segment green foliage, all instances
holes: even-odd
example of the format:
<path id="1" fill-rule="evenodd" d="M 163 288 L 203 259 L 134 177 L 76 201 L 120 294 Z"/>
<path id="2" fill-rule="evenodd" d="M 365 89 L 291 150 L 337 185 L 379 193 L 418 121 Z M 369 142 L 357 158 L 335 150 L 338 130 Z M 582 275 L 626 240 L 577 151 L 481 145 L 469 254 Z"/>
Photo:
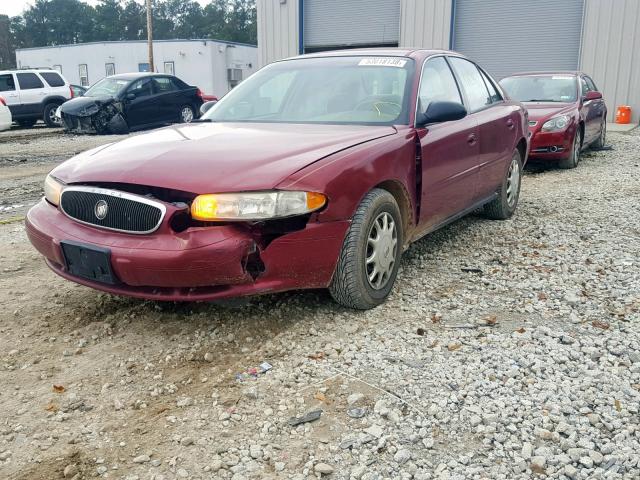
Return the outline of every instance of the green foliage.
<path id="1" fill-rule="evenodd" d="M 132 0 L 100 0 L 95 7 L 78 0 L 35 0 L 34 4 L 26 9 L 21 16 L 9 18 L 0 14 L 0 68 L 12 67 L 15 61 L 14 48 L 35 47 L 112 40 L 134 40 L 146 38 L 146 10 L 143 3 Z M 208 38 L 256 44 L 257 40 L 255 0 L 211 0 L 203 7 L 195 0 L 153 0 L 153 29 L 154 39 L 171 39 Z"/>

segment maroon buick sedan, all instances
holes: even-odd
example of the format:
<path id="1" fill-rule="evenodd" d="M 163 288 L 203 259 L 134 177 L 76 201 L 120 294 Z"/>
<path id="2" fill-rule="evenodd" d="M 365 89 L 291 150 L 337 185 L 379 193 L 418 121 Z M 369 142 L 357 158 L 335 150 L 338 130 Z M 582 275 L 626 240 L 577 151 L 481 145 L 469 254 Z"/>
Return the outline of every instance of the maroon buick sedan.
<path id="1" fill-rule="evenodd" d="M 402 253 L 410 243 L 482 206 L 489 218 L 508 219 L 518 203 L 522 170 L 528 154 L 526 113 L 520 103 L 508 101 L 495 81 L 473 62 L 453 52 L 414 50 L 348 50 L 302 56 L 270 64 L 246 80 L 213 106 L 195 123 L 164 128 L 85 152 L 56 167 L 45 180 L 45 198 L 30 210 L 26 222 L 28 237 L 54 271 L 65 278 L 110 293 L 157 300 L 209 300 L 295 289 L 328 288 L 336 301 L 351 308 L 369 309 L 384 301 L 394 285 Z"/>
<path id="2" fill-rule="evenodd" d="M 530 156 L 532 160 L 554 161 L 562 168 L 574 168 L 579 164 L 581 150 L 589 146 L 602 149 L 606 141 L 606 121 L 607 109 L 601 94 L 590 77 L 580 72 L 535 72 L 514 74 L 501 80 L 500 84 L 511 98 L 522 102 L 529 111 L 529 128 L 532 135 L 530 146 Z"/>

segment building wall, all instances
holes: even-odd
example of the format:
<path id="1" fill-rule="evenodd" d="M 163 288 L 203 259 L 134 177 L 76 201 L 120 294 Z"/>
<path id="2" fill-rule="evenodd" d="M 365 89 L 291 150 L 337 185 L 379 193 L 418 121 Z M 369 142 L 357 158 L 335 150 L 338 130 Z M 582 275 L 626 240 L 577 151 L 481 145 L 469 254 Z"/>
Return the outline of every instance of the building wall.
<path id="1" fill-rule="evenodd" d="M 452 0 L 401 0 L 399 47 L 417 47 L 431 49 L 449 49 L 450 42 L 451 26 Z"/>
<path id="2" fill-rule="evenodd" d="M 580 68 L 591 76 L 607 101 L 609 120 L 614 120 L 616 107 L 620 105 L 630 105 L 632 109 L 632 121 L 637 124 L 640 119 L 640 0 L 586 0 L 586 5 L 580 63 Z"/>
<path id="3" fill-rule="evenodd" d="M 174 62 L 174 74 L 190 85 L 198 86 L 205 93 L 221 96 L 229 90 L 227 68 L 243 68 L 244 79 L 257 68 L 257 51 L 256 47 L 207 40 L 187 41 L 154 41 L 154 62 L 156 72 L 164 72 L 164 62 Z M 143 40 L 130 42 L 100 42 L 53 47 L 22 49 L 16 51 L 17 64 L 19 68 L 34 67 L 46 67 L 51 68 L 60 64 L 63 74 L 71 84 L 80 84 L 79 64 L 87 64 L 89 84 L 93 84 L 106 76 L 105 63 L 114 63 L 116 73 L 127 73 L 139 71 L 138 64 L 147 62 L 147 44 Z"/>
<path id="4" fill-rule="evenodd" d="M 276 60 L 297 55 L 299 51 L 299 0 L 257 0 L 257 16 L 258 56 L 258 65 L 263 66 Z"/>

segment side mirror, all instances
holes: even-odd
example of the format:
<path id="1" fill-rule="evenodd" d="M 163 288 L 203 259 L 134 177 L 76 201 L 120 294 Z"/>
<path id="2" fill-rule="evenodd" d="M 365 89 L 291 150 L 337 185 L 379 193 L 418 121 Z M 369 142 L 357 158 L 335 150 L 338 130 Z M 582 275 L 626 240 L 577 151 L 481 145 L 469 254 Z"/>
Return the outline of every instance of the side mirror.
<path id="1" fill-rule="evenodd" d="M 209 111 L 217 102 L 217 100 L 212 100 L 214 101 L 208 101 L 202 104 L 200 108 L 200 114 L 203 115 Z"/>
<path id="2" fill-rule="evenodd" d="M 134 100 L 136 97 L 137 96 L 133 93 L 127 93 L 126 95 L 126 99 L 129 100 Z"/>
<path id="3" fill-rule="evenodd" d="M 442 101 L 434 101 L 430 103 L 425 112 L 419 113 L 416 122 L 416 127 L 423 127 L 428 124 L 445 122 L 459 120 L 463 118 L 467 115 L 467 109 L 461 104 L 456 102 Z"/>
<path id="4" fill-rule="evenodd" d="M 603 98 L 601 92 L 595 91 L 590 91 L 584 96 L 584 100 L 587 101 L 595 100 Z"/>

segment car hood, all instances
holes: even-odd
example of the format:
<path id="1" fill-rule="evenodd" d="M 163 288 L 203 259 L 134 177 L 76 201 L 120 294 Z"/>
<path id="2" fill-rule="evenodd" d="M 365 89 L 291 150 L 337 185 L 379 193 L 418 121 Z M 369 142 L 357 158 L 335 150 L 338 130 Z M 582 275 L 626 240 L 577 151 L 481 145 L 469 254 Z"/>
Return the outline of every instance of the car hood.
<path id="1" fill-rule="evenodd" d="M 53 170 L 52 175 L 66 183 L 127 183 L 175 189 L 199 194 L 203 193 L 260 190 L 274 187 L 293 173 L 322 158 L 353 146 L 382 137 L 395 134 L 397 130 L 391 126 L 232 123 L 199 123 L 160 129 L 88 151 L 69 160 Z"/>
<path id="2" fill-rule="evenodd" d="M 114 101 L 114 98 L 109 96 L 91 97 L 87 97 L 83 96 L 74 98 L 67 101 L 61 105 L 61 113 L 66 114 L 80 116 L 89 116 L 95 114 L 102 105 L 110 103 Z"/>
<path id="3" fill-rule="evenodd" d="M 571 103 L 562 103 L 524 102 L 523 104 L 528 111 L 530 121 L 542 121 L 558 114 L 571 112 L 575 107 L 575 105 Z"/>

